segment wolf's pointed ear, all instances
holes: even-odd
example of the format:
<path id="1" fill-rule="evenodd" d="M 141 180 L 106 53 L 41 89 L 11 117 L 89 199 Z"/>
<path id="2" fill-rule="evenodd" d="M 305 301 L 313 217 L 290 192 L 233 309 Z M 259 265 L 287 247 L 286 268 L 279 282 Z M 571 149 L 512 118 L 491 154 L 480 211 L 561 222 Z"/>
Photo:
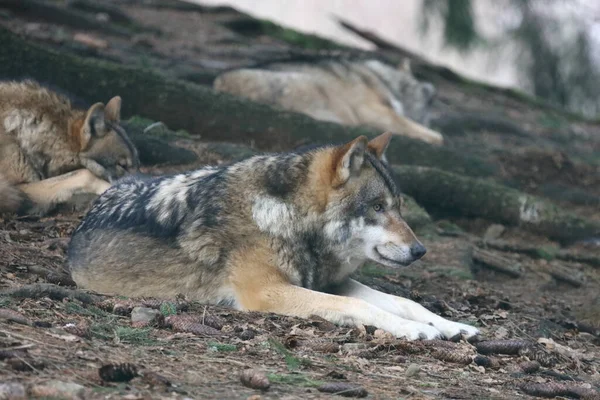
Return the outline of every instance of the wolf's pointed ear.
<path id="1" fill-rule="evenodd" d="M 333 183 L 334 186 L 338 186 L 346 183 L 351 176 L 358 174 L 364 162 L 364 154 L 366 150 L 368 140 L 365 136 L 361 136 L 350 142 L 335 149 L 333 161 L 334 174 Z"/>
<path id="2" fill-rule="evenodd" d="M 82 122 L 81 121 L 74 123 L 74 130 L 73 134 L 79 143 L 81 150 L 85 150 L 93 137 L 98 136 L 102 136 L 106 133 L 105 116 L 105 106 L 101 103 L 97 103 L 89 108 Z"/>
<path id="3" fill-rule="evenodd" d="M 374 154 L 380 161 L 387 163 L 386 155 L 385 154 L 390 142 L 393 135 L 391 132 L 385 132 L 368 142 L 368 150 Z"/>
<path id="4" fill-rule="evenodd" d="M 105 111 L 105 118 L 107 121 L 116 122 L 116 123 L 120 122 L 121 112 L 121 106 L 122 100 L 120 96 L 115 96 L 106 104 Z"/>

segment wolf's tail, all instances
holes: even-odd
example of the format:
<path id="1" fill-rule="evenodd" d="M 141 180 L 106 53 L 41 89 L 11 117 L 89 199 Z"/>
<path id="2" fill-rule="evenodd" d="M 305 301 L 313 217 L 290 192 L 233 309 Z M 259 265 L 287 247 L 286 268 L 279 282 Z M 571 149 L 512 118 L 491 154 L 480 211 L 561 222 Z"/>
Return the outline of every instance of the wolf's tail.
<path id="1" fill-rule="evenodd" d="M 26 202 L 26 198 L 25 194 L 16 187 L 10 183 L 0 174 L 0 214 L 11 213 L 17 213 L 22 207 Z"/>

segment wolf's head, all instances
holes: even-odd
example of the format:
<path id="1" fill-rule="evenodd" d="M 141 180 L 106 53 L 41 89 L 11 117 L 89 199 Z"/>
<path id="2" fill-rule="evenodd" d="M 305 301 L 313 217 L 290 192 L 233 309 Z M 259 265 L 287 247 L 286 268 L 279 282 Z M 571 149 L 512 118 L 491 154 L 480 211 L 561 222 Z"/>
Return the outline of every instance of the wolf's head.
<path id="1" fill-rule="evenodd" d="M 319 168 L 328 168 L 327 172 L 322 174 L 331 187 L 327 189 L 325 236 L 331 240 L 340 244 L 347 249 L 345 256 L 355 257 L 372 260 L 388 266 L 406 266 L 422 257 L 427 251 L 401 216 L 402 201 L 399 190 L 395 184 L 385 157 L 385 152 L 393 134 L 385 133 L 369 141 L 363 135 L 345 145 L 329 149 L 328 160 Z"/>
<path id="2" fill-rule="evenodd" d="M 80 149 L 80 158 L 85 166 L 98 176 L 112 182 L 128 173 L 135 172 L 139 169 L 139 158 L 137 150 L 120 124 L 121 97 L 116 96 L 105 105 L 101 103 L 97 103 L 91 106 L 84 115 L 71 123 L 70 132 Z"/>
<path id="3" fill-rule="evenodd" d="M 413 120 L 426 126 L 429 125 L 431 106 L 436 96 L 436 88 L 430 83 L 417 80 L 413 75 L 410 66 L 410 62 L 406 60 L 396 68 L 376 60 L 369 60 L 365 64 L 383 80 L 387 83 L 388 87 L 402 106 L 403 114 Z"/>

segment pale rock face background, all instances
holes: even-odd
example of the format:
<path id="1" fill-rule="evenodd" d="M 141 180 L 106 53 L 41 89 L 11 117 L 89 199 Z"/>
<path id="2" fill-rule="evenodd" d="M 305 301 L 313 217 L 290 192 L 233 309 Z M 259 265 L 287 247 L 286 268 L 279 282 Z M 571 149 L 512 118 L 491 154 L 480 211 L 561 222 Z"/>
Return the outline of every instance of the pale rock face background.
<path id="1" fill-rule="evenodd" d="M 210 5 L 229 5 L 255 16 L 267 19 L 304 32 L 314 33 L 347 44 L 365 48 L 371 48 L 370 44 L 339 27 L 332 16 L 338 16 L 363 28 L 371 30 L 381 36 L 437 63 L 447 66 L 468 77 L 502 86 L 520 87 L 514 58 L 518 56 L 510 44 L 499 48 L 475 50 L 467 55 L 462 54 L 454 50 L 444 48 L 439 27 L 432 26 L 430 34 L 425 39 L 420 33 L 420 24 L 419 13 L 422 0 L 186 0 L 195 3 Z M 502 27 L 509 25 L 517 16 L 502 1 L 492 0 L 478 0 L 474 2 L 478 22 L 478 29 L 486 37 L 492 38 L 500 32 Z M 600 3 L 596 0 L 575 0 L 569 4 L 555 2 L 551 7 L 561 7 L 560 12 L 566 17 L 570 14 L 584 15 L 590 22 L 590 29 L 596 39 L 600 39 L 600 29 L 593 14 L 600 18 Z M 490 59 L 490 52 L 495 56 Z"/>

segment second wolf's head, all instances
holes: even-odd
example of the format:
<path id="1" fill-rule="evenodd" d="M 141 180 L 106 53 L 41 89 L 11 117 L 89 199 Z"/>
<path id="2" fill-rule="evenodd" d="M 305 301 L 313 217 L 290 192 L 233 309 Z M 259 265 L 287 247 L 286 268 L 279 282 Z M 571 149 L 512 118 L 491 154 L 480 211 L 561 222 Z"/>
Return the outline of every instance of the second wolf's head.
<path id="1" fill-rule="evenodd" d="M 428 126 L 430 121 L 430 113 L 432 104 L 436 96 L 436 89 L 431 83 L 421 81 L 416 79 L 411 70 L 410 63 L 407 59 L 396 68 L 376 60 L 368 60 L 364 64 L 377 74 L 388 86 L 397 100 L 401 103 L 403 112 L 402 114 L 419 123 Z"/>
<path id="2" fill-rule="evenodd" d="M 110 182 L 114 181 L 128 173 L 136 172 L 139 167 L 139 156 L 136 148 L 120 125 L 121 98 L 116 96 L 105 105 L 101 103 L 97 103 L 91 106 L 83 116 L 76 118 L 70 125 L 70 133 L 79 148 L 79 155 L 83 166 L 98 176 Z"/>
<path id="3" fill-rule="evenodd" d="M 328 149 L 323 155 L 318 167 L 313 168 L 314 172 L 320 176 L 321 192 L 327 192 L 323 197 L 325 222 L 324 234 L 330 240 L 341 245 L 343 256 L 351 258 L 369 259 L 390 267 L 406 266 L 422 257 L 427 251 L 401 216 L 402 201 L 400 193 L 395 183 L 385 157 L 385 152 L 392 137 L 392 133 L 384 133 L 369 142 L 366 137 L 362 136 L 345 145 Z"/>

